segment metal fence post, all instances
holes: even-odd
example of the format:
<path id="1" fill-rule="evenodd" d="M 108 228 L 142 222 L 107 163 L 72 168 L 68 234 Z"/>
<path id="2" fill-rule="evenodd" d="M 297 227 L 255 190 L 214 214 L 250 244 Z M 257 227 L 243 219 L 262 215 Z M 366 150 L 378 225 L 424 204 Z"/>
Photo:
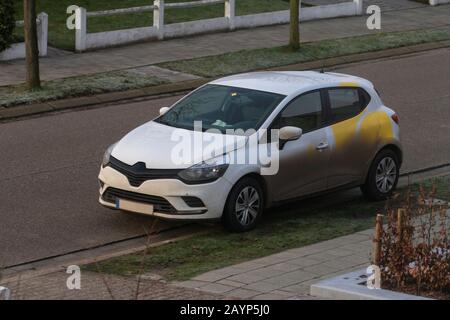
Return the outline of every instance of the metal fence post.
<path id="1" fill-rule="evenodd" d="M 235 29 L 235 23 L 234 25 L 235 15 L 235 0 L 225 0 L 225 16 L 228 20 L 229 24 L 229 30 L 231 31 Z"/>
<path id="2" fill-rule="evenodd" d="M 76 43 L 75 47 L 77 52 L 81 52 L 86 50 L 87 25 L 87 18 L 86 9 L 81 7 L 80 7 L 75 10 L 76 17 L 76 37 L 75 41 Z"/>
<path id="3" fill-rule="evenodd" d="M 164 40 L 164 13 L 165 1 L 163 0 L 154 0 L 153 20 L 153 24 L 158 30 L 158 39 L 162 40 L 163 38 Z"/>

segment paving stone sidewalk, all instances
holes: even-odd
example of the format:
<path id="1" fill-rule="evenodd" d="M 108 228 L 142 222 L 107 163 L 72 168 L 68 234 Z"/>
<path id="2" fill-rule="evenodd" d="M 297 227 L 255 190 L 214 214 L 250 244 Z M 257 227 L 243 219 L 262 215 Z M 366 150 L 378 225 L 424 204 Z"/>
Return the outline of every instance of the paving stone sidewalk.
<path id="1" fill-rule="evenodd" d="M 169 61 L 214 55 L 246 49 L 252 49 L 285 45 L 288 41 L 289 32 L 287 24 L 253 29 L 239 30 L 234 32 L 216 33 L 157 42 L 148 42 L 80 54 L 66 53 L 62 54 L 55 50 L 51 50 L 52 54 L 48 57 L 41 59 L 41 76 L 43 80 L 49 80 L 117 70 L 137 68 Z M 422 6 L 401 10 L 387 11 L 382 14 L 382 32 L 390 32 L 422 29 L 449 26 L 450 5 L 435 6 Z M 301 24 L 301 38 L 303 42 L 371 34 L 377 32 L 366 29 L 366 16 L 349 17 L 305 22 Z M 25 79 L 25 66 L 24 59 L 0 63 L 0 86 L 22 83 Z M 163 77 L 167 76 L 167 71 L 152 69 L 150 74 Z M 190 78 L 182 73 L 179 78 L 175 76 L 170 79 L 174 81 Z M 394 0 L 399 3 L 406 0 Z"/>
<path id="2" fill-rule="evenodd" d="M 224 294 L 228 296 L 246 299 L 273 299 L 277 300 L 292 299 L 313 299 L 309 294 L 311 285 L 323 279 L 356 270 L 370 265 L 370 254 L 372 242 L 373 229 L 364 231 L 322 242 L 307 246 L 289 250 L 262 258 L 205 273 L 190 280 L 178 283 L 178 286 L 216 294 Z"/>
<path id="3" fill-rule="evenodd" d="M 62 270 L 43 275 L 23 279 L 19 277 L 9 281 L 0 279 L 0 286 L 5 286 L 11 289 L 13 299 L 51 300 L 72 299 L 118 300 L 123 299 L 131 300 L 136 299 L 136 292 L 139 292 L 137 299 L 146 300 L 169 300 L 242 299 L 273 300 L 294 300 L 319 299 L 310 295 L 310 286 L 322 280 L 370 266 L 370 254 L 372 246 L 373 228 L 363 231 L 302 247 L 291 249 L 272 255 L 208 272 L 183 282 L 167 283 L 158 276 L 154 275 L 143 275 L 137 291 L 137 277 L 124 277 L 83 271 L 81 278 L 81 290 L 68 290 L 66 284 L 69 275 Z M 435 199 L 435 205 L 445 204 L 442 200 Z M 446 213 L 450 219 L 450 209 Z"/>
<path id="4" fill-rule="evenodd" d="M 135 300 L 137 291 L 139 292 L 137 300 L 189 300 L 224 299 L 228 296 L 204 292 L 187 288 L 182 288 L 171 285 L 159 280 L 142 279 L 139 286 L 139 290 L 137 290 L 137 279 L 110 275 L 101 275 L 97 273 L 89 272 L 82 272 L 80 290 L 68 290 L 66 284 L 67 279 L 70 275 L 62 271 L 25 279 L 15 279 L 12 281 L 0 281 L 0 285 L 8 287 L 11 291 L 11 300 Z"/>
<path id="5" fill-rule="evenodd" d="M 275 254 L 228 267 L 211 271 L 197 276 L 190 280 L 177 283 L 179 287 L 217 294 L 224 294 L 231 297 L 247 299 L 268 299 L 273 300 L 296 299 L 311 299 L 318 298 L 310 296 L 310 286 L 322 280 L 368 267 L 370 264 L 374 229 L 368 229 L 363 231 L 306 246 L 288 250 Z M 436 215 L 431 232 L 437 234 L 442 226 L 440 218 Z M 450 206 L 445 200 L 433 199 L 433 206 Z M 429 216 L 416 218 L 415 223 L 417 229 L 425 219 L 429 219 Z M 447 226 L 450 227 L 450 210 L 447 210 Z"/>
<path id="6" fill-rule="evenodd" d="M 364 231 L 303 247 L 289 250 L 262 258 L 205 273 L 187 281 L 175 283 L 167 283 L 150 275 L 143 275 L 141 279 L 138 299 L 147 300 L 169 299 L 182 300 L 233 299 L 316 299 L 308 294 L 310 285 L 322 279 L 343 273 L 369 265 L 369 255 L 373 230 Z M 109 300 L 136 299 L 137 278 L 95 273 L 83 271 L 81 277 L 81 290 L 68 290 L 66 284 L 69 274 L 62 270 L 57 272 L 26 278 L 17 277 L 13 280 L 0 280 L 0 285 L 11 289 L 11 299 L 20 300 L 91 300 Z"/>

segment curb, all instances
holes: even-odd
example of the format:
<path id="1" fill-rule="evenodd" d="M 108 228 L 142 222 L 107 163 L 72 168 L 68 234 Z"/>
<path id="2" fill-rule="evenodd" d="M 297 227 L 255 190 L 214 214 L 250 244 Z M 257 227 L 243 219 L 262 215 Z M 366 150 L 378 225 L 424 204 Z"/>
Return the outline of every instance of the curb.
<path id="1" fill-rule="evenodd" d="M 178 82 L 124 91 L 105 93 L 94 95 L 56 100 L 40 103 L 19 105 L 10 107 L 0 107 L 0 121 L 16 119 L 23 117 L 72 109 L 90 107 L 88 108 L 102 107 L 108 104 L 134 99 L 146 97 L 152 97 L 157 98 L 162 95 L 181 93 L 192 90 L 212 80 L 211 78 L 201 78 L 199 79 Z M 398 56 L 432 50 L 450 47 L 450 40 L 433 42 L 384 50 L 355 54 L 306 62 L 268 68 L 262 70 L 275 70 L 279 71 L 296 70 L 304 70 L 317 69 L 345 64 L 365 61 Z"/>

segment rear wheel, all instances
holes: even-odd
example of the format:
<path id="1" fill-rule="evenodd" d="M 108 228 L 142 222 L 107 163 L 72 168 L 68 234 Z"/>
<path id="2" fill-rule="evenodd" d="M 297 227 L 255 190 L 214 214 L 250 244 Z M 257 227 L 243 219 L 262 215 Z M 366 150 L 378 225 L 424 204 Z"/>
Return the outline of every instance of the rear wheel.
<path id="1" fill-rule="evenodd" d="M 377 154 L 371 166 L 365 183 L 361 188 L 364 195 L 369 199 L 377 201 L 383 200 L 389 197 L 395 189 L 397 185 L 399 176 L 399 162 L 397 154 L 393 151 L 389 149 L 384 149 Z"/>
<path id="2" fill-rule="evenodd" d="M 254 228 L 261 217 L 264 207 L 264 202 L 262 189 L 257 180 L 250 177 L 246 177 L 242 179 L 234 186 L 229 195 L 225 207 L 222 218 L 223 223 L 228 230 L 235 232 L 243 232 L 248 231 Z"/>

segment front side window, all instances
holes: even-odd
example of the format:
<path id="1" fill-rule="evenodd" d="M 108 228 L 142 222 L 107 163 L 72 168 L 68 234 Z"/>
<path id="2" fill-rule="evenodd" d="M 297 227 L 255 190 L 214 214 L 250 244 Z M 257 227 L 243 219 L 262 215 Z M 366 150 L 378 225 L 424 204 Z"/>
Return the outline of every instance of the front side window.
<path id="1" fill-rule="evenodd" d="M 218 129 L 223 133 L 230 129 L 234 130 L 241 129 L 245 131 L 249 129 L 253 129 L 257 130 L 280 102 L 285 98 L 285 96 L 277 94 L 255 90 L 233 87 L 217 85 L 207 85 L 202 88 L 194 92 L 171 108 L 168 112 L 154 121 L 175 127 L 184 128 L 190 130 L 194 130 L 194 121 L 202 121 L 202 126 L 204 130 L 213 129 Z"/>
<path id="2" fill-rule="evenodd" d="M 274 123 L 272 127 L 274 129 L 280 129 L 286 126 L 292 126 L 301 128 L 304 133 L 312 131 L 321 127 L 323 119 L 322 106 L 322 101 L 320 91 L 315 91 L 310 93 L 304 94 L 293 100 L 281 113 L 278 119 Z"/>
<path id="3" fill-rule="evenodd" d="M 333 89 L 328 89 L 328 93 L 330 102 L 331 114 L 331 118 L 332 122 L 337 122 L 354 117 L 362 111 L 362 105 L 360 101 L 360 94 L 358 88 L 337 88 Z"/>

